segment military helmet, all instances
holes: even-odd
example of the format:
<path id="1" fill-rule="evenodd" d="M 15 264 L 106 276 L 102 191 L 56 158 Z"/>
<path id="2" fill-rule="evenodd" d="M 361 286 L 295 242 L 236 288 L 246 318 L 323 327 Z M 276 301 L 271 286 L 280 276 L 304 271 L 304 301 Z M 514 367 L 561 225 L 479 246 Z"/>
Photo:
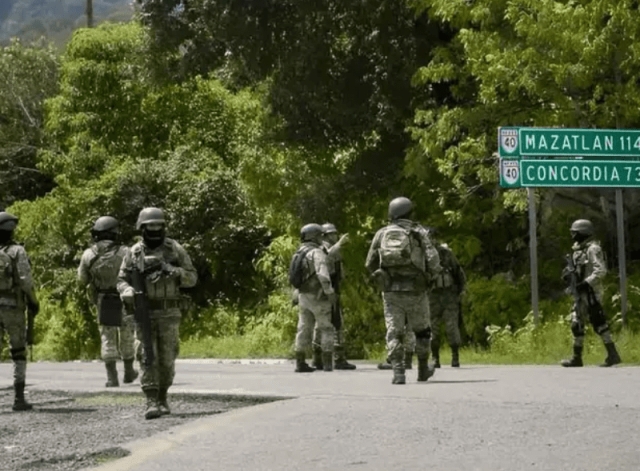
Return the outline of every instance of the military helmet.
<path id="1" fill-rule="evenodd" d="M 389 219 L 393 220 L 401 218 L 410 214 L 413 208 L 413 203 L 408 198 L 404 197 L 399 197 L 394 199 L 389 203 L 388 214 Z"/>
<path id="2" fill-rule="evenodd" d="M 575 232 L 585 236 L 590 236 L 594 234 L 594 228 L 592 222 L 588 220 L 584 219 L 580 219 L 573 222 L 570 229 L 571 232 Z"/>
<path id="3" fill-rule="evenodd" d="M 108 232 L 112 231 L 113 232 L 117 231 L 119 225 L 118 220 L 113 217 L 109 216 L 102 216 L 97 219 L 94 224 L 92 228 L 92 232 Z"/>
<path id="4" fill-rule="evenodd" d="M 336 233 L 338 232 L 336 226 L 330 223 L 326 223 L 322 225 L 323 233 L 325 234 Z"/>
<path id="5" fill-rule="evenodd" d="M 18 223 L 19 218 L 7 212 L 2 211 L 0 214 L 0 230 L 10 231 L 14 230 Z"/>
<path id="6" fill-rule="evenodd" d="M 165 224 L 165 220 L 163 211 L 161 209 L 153 207 L 148 207 L 150 208 L 145 208 L 140 211 L 136 225 L 136 229 L 139 230 L 141 229 L 143 225 L 156 223 Z"/>
<path id="7" fill-rule="evenodd" d="M 302 227 L 300 233 L 301 241 L 303 242 L 308 241 L 312 241 L 323 235 L 323 227 L 318 224 L 314 223 L 310 223 Z"/>

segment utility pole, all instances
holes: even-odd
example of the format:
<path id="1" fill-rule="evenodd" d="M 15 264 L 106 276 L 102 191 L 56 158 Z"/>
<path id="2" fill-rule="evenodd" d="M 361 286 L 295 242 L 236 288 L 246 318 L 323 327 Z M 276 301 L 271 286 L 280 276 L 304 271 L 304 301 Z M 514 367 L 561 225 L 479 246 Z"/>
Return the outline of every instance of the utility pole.
<path id="1" fill-rule="evenodd" d="M 87 27 L 91 28 L 92 26 L 93 28 L 93 4 L 92 0 L 86 0 L 86 7 L 87 23 Z"/>

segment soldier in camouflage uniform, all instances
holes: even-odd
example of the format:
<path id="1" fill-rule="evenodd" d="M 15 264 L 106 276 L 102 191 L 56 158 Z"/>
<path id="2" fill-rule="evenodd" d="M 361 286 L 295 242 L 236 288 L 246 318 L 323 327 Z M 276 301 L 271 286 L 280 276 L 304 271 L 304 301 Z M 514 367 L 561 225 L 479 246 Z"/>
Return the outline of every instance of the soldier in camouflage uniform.
<path id="1" fill-rule="evenodd" d="M 431 349 L 433 357 L 434 367 L 440 368 L 439 354 L 440 346 L 441 326 L 444 321 L 448 342 L 451 348 L 452 354 L 451 367 L 459 367 L 459 348 L 461 343 L 460 328 L 460 297 L 465 288 L 466 280 L 464 272 L 452 251 L 446 244 L 438 242 L 435 237 L 435 229 L 430 228 L 429 233 L 438 252 L 443 271 L 432 280 L 430 296 L 430 305 L 432 336 Z"/>
<path id="2" fill-rule="evenodd" d="M 117 220 L 110 216 L 104 216 L 97 219 L 92 227 L 91 234 L 95 243 L 83 253 L 78 270 L 78 278 L 81 285 L 90 287 L 92 297 L 97 309 L 99 329 L 101 338 L 101 357 L 105 364 L 107 375 L 106 387 L 119 387 L 116 363 L 118 359 L 122 358 L 125 370 L 123 379 L 124 383 L 131 383 L 137 378 L 138 373 L 133 366 L 135 352 L 134 343 L 134 326 L 132 312 L 123 316 L 123 306 L 116 288 L 118 274 L 123 258 L 128 250 L 126 246 L 117 243 L 119 225 Z"/>
<path id="3" fill-rule="evenodd" d="M 348 235 L 346 234 L 339 238 L 335 225 L 327 223 L 322 225 L 323 231 L 323 247 L 328 256 L 330 274 L 332 285 L 337 297 L 336 303 L 333 305 L 331 318 L 335 331 L 334 354 L 334 368 L 337 370 L 352 370 L 357 369 L 355 365 L 348 363 L 346 356 L 346 350 L 344 344 L 344 320 L 342 307 L 340 301 L 340 285 L 344 275 L 341 251 L 342 246 L 347 239 Z M 314 331 L 313 344 L 313 366 L 317 369 L 323 369 L 322 356 L 322 351 L 320 343 L 320 332 L 317 324 Z"/>
<path id="4" fill-rule="evenodd" d="M 575 272 L 573 274 L 568 266 L 563 272 L 563 279 L 570 284 L 573 276 L 575 284 L 575 300 L 571 314 L 571 329 L 574 337 L 573 358 L 566 360 L 562 360 L 561 365 L 565 367 L 583 367 L 582 355 L 586 324 L 588 319 L 597 333 L 601 337 L 607 351 L 607 357 L 601 366 L 608 367 L 621 363 L 621 359 L 613 342 L 608 324 L 601 306 L 601 302 L 603 294 L 602 280 L 606 273 L 606 266 L 602 250 L 598 241 L 594 240 L 594 226 L 589 220 L 581 219 L 573 222 L 570 230 L 571 236 L 574 242 L 571 256 Z"/>
<path id="5" fill-rule="evenodd" d="M 25 400 L 24 395 L 26 372 L 26 342 L 25 303 L 30 316 L 35 316 L 39 311 L 39 304 L 34 289 L 29 259 L 24 248 L 13 240 L 13 234 L 18 222 L 18 218 L 4 211 L 0 215 L 0 351 L 4 332 L 8 333 L 9 339 L 10 351 L 13 363 L 13 371 L 15 396 L 12 410 L 17 411 L 32 410 L 32 405 Z"/>
<path id="6" fill-rule="evenodd" d="M 390 224 L 377 232 L 372 242 L 365 264 L 370 273 L 377 279 L 382 291 L 385 320 L 387 328 L 387 349 L 394 373 L 392 384 L 405 384 L 405 366 L 406 326 L 415 333 L 416 339 L 415 349 L 418 359 L 418 381 L 427 381 L 435 371 L 428 366 L 428 361 L 431 332 L 427 288 L 430 276 L 440 273 L 439 256 L 431 241 L 425 228 L 410 219 L 413 208 L 412 202 L 403 196 L 390 201 L 388 213 Z"/>
<path id="7" fill-rule="evenodd" d="M 301 245 L 300 250 L 305 250 L 303 270 L 305 282 L 300 286 L 298 295 L 299 315 L 297 334 L 295 342 L 296 356 L 296 372 L 302 373 L 316 371 L 305 362 L 306 351 L 311 345 L 315 325 L 319 331 L 322 354 L 322 365 L 324 371 L 333 371 L 333 353 L 335 333 L 335 329 L 331 321 L 332 306 L 337 302 L 337 296 L 332 285 L 330 272 L 328 255 L 322 247 L 323 228 L 317 224 L 307 224 L 301 230 Z"/>
<path id="8" fill-rule="evenodd" d="M 175 374 L 175 360 L 179 351 L 179 327 L 183 302 L 180 288 L 193 287 L 197 281 L 197 274 L 189 256 L 185 250 L 178 242 L 165 236 L 165 220 L 163 210 L 156 208 L 145 208 L 140 212 L 135 229 L 142 231 L 142 241 L 133 245 L 125 255 L 118 276 L 117 288 L 124 303 L 129 305 L 133 304 L 135 292 L 132 286 L 132 272 L 136 266 L 143 275 L 149 312 L 154 360 L 150 368 L 145 365 L 145 354 L 143 350 L 141 386 L 146 398 L 145 419 L 152 419 L 170 413 L 167 395 Z M 136 337 L 143 340 L 143 327 L 136 323 Z"/>

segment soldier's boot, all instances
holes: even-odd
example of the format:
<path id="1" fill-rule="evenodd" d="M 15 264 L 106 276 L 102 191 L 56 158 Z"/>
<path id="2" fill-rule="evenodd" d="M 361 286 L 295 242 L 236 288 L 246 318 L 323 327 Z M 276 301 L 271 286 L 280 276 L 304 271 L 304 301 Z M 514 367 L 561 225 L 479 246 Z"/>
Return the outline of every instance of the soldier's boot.
<path id="1" fill-rule="evenodd" d="M 335 349 L 335 356 L 334 369 L 339 370 L 356 370 L 356 365 L 351 364 L 347 361 L 344 349 L 344 347 L 340 347 Z"/>
<path id="2" fill-rule="evenodd" d="M 406 351 L 405 354 L 404 362 L 405 370 L 411 370 L 412 368 L 412 366 L 413 352 Z"/>
<path id="3" fill-rule="evenodd" d="M 452 353 L 452 357 L 451 366 L 454 367 L 460 367 L 459 356 L 459 347 L 457 346 L 452 346 L 451 349 Z"/>
<path id="4" fill-rule="evenodd" d="M 439 354 L 440 350 L 439 343 L 436 341 L 432 340 L 431 345 L 431 351 L 433 359 L 433 367 L 436 368 L 441 368 L 440 360 L 440 356 Z"/>
<path id="5" fill-rule="evenodd" d="M 138 371 L 134 369 L 133 365 L 134 359 L 129 359 L 131 360 L 124 360 L 124 369 L 125 369 L 123 381 L 125 383 L 132 383 L 138 376 Z"/>
<path id="6" fill-rule="evenodd" d="M 621 363 L 622 361 L 619 355 L 615 346 L 615 343 L 611 342 L 612 343 L 606 343 L 605 345 L 608 354 L 601 367 L 610 367 Z"/>
<path id="7" fill-rule="evenodd" d="M 311 367 L 306 363 L 305 358 L 305 353 L 303 352 L 296 352 L 296 367 L 295 372 L 298 373 L 308 373 L 313 372 L 316 370 L 312 367 Z"/>
<path id="8" fill-rule="evenodd" d="M 162 415 L 158 402 L 158 389 L 145 389 L 144 393 L 146 397 L 146 405 L 145 409 L 144 416 L 146 420 L 158 418 Z"/>
<path id="9" fill-rule="evenodd" d="M 323 371 L 328 372 L 334 371 L 333 370 L 333 352 L 323 352 L 322 355 Z"/>
<path id="10" fill-rule="evenodd" d="M 317 347 L 313 347 L 312 367 L 313 367 L 318 370 L 322 370 L 323 368 L 323 361 L 322 352 L 321 348 Z"/>
<path id="11" fill-rule="evenodd" d="M 401 359 L 401 361 L 392 361 L 393 375 L 392 384 L 406 384 L 406 379 L 405 372 L 404 363 Z"/>
<path id="12" fill-rule="evenodd" d="M 381 370 L 392 370 L 393 368 L 389 359 L 387 357 L 387 360 L 385 362 L 377 364 L 377 368 Z"/>
<path id="13" fill-rule="evenodd" d="M 168 388 L 161 387 L 158 391 L 157 401 L 159 412 L 160 410 L 161 415 L 167 415 L 172 414 L 168 402 L 167 396 Z"/>
<path id="14" fill-rule="evenodd" d="M 118 375 L 115 361 L 106 361 L 105 365 L 107 373 L 107 382 L 105 383 L 105 387 L 119 387 Z"/>
<path id="15" fill-rule="evenodd" d="M 565 359 L 560 362 L 563 367 L 583 367 L 583 362 L 582 358 L 583 346 L 573 346 L 573 357 L 570 359 Z"/>
<path id="16" fill-rule="evenodd" d="M 418 358 L 418 374 L 417 381 L 422 382 L 426 381 L 435 374 L 435 367 L 429 367 L 428 360 L 428 357 L 423 358 Z"/>
<path id="17" fill-rule="evenodd" d="M 15 394 L 14 403 L 12 407 L 12 411 L 28 411 L 34 407 L 25 400 L 24 396 L 25 382 L 14 382 L 14 390 Z"/>

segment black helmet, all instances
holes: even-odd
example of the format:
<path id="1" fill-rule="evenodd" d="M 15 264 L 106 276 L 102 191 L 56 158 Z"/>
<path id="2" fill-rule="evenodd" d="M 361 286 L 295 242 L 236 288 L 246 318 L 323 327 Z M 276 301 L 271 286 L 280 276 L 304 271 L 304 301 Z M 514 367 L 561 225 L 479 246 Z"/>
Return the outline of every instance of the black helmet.
<path id="1" fill-rule="evenodd" d="M 113 217 L 109 216 L 102 216 L 97 219 L 93 225 L 92 232 L 117 232 L 119 225 L 118 220 Z"/>
<path id="2" fill-rule="evenodd" d="M 139 230 L 141 229 L 143 225 L 148 224 L 158 223 L 165 224 L 164 214 L 162 210 L 158 208 L 152 207 L 148 207 L 150 208 L 145 208 L 140 211 L 136 225 L 136 229 Z"/>
<path id="3" fill-rule="evenodd" d="M 322 236 L 323 232 L 323 227 L 318 224 L 311 223 L 302 227 L 300 232 L 301 242 L 312 241 L 317 241 L 318 238 Z"/>
<path id="4" fill-rule="evenodd" d="M 2 211 L 4 212 L 0 212 L 0 230 L 13 231 L 17 225 L 19 220 L 17 217 L 7 212 Z"/>
<path id="5" fill-rule="evenodd" d="M 326 223 L 322 225 L 323 233 L 326 234 L 336 233 L 338 232 L 337 229 L 334 224 L 328 223 Z"/>
<path id="6" fill-rule="evenodd" d="M 594 234 L 594 228 L 592 222 L 588 220 L 584 219 L 580 219 L 573 222 L 569 231 L 577 233 L 583 236 L 589 237 Z"/>
<path id="7" fill-rule="evenodd" d="M 399 197 L 394 199 L 389 203 L 388 216 L 390 220 L 398 219 L 409 215 L 413 209 L 413 203 L 408 198 L 404 197 Z"/>

